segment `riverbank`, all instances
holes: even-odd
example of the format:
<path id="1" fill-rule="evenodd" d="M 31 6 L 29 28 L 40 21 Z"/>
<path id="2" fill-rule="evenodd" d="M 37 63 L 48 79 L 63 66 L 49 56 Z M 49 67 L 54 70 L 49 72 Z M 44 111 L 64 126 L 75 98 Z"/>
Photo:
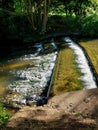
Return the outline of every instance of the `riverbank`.
<path id="1" fill-rule="evenodd" d="M 79 113 L 78 111 L 76 115 L 78 114 L 84 117 L 88 115 L 83 114 L 85 115 L 81 115 L 80 111 Z M 56 106 L 55 108 L 55 109 L 58 109 L 56 107 L 59 107 L 58 106 L 58 105 L 54 105 Z M 46 45 L 46 49 L 47 51 L 47 47 Z M 72 106 L 72 104 L 69 105 Z M 69 111 L 68 114 L 70 113 Z M 53 105 L 53 109 L 54 107 Z M 73 114 L 72 112 L 71 114 Z M 45 57 L 45 59 L 46 59 L 46 58 Z M 59 97 L 58 98 L 59 100 Z M 65 96 L 65 98 L 66 98 L 66 97 Z M 63 98 L 63 100 L 64 100 L 64 99 Z M 73 100 L 73 99 L 72 98 L 72 100 Z M 59 103 L 60 105 L 60 102 Z M 39 107 L 38 106 L 38 108 L 39 108 Z"/>
<path id="2" fill-rule="evenodd" d="M 81 90 L 77 91 L 67 92 L 64 94 L 63 94 L 50 98 L 47 104 L 47 105 L 42 106 L 38 107 L 25 107 L 19 111 L 12 117 L 2 126 L 0 130 L 21 130 L 19 129 L 28 130 L 32 130 L 32 129 L 36 130 L 40 129 L 41 130 L 47 129 L 48 130 L 53 130 L 57 129 L 64 130 L 85 130 L 97 130 L 98 128 L 98 101 L 97 103 L 98 95 L 98 89 L 91 89 L 87 90 Z"/>

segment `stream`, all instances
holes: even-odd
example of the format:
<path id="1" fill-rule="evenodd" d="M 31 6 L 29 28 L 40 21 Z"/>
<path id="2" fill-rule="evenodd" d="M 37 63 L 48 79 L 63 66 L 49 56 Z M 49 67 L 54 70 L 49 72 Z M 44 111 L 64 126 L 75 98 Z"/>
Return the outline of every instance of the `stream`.
<path id="1" fill-rule="evenodd" d="M 7 106 L 15 108 L 20 108 L 24 106 L 25 105 L 41 105 L 47 102 L 47 88 L 49 83 L 51 79 L 52 72 L 55 65 L 57 55 L 56 46 L 53 42 L 47 44 L 46 42 L 44 45 L 44 53 L 43 50 L 43 44 L 41 43 L 36 43 L 35 47 L 37 47 L 37 51 L 35 52 L 37 53 L 24 55 L 19 58 L 9 60 L 9 61 L 1 66 L 1 72 L 0 70 L 1 78 L 1 82 L 0 82 L 2 86 L 0 88 L 1 94 L 3 94 L 4 98 L 2 99 L 4 104 Z M 3 82 L 4 84 L 1 83 Z M 7 80 L 7 84 L 6 82 Z"/>
<path id="2" fill-rule="evenodd" d="M 29 106 L 36 105 L 42 105 L 46 103 L 48 99 L 50 90 L 51 89 L 52 75 L 53 75 L 56 62 L 58 54 L 58 48 L 54 39 L 53 39 L 49 42 L 47 42 L 43 44 L 42 42 L 38 43 L 35 44 L 34 47 L 37 48 L 35 53 L 32 52 L 32 54 L 26 54 L 18 58 L 9 60 L 4 64 L 1 64 L 0 67 L 0 96 L 2 100 L 3 103 L 7 105 L 6 106 L 14 108 L 21 108 L 26 105 L 31 105 Z M 83 81 L 84 85 L 84 89 L 86 89 L 97 88 L 96 81 L 95 83 L 94 77 L 88 64 L 87 58 L 86 58 L 82 49 L 74 42 L 68 37 L 65 37 L 64 40 L 67 45 L 73 50 L 76 57 L 76 61 L 78 65 L 78 67 L 83 74 L 84 75 L 79 78 Z"/>

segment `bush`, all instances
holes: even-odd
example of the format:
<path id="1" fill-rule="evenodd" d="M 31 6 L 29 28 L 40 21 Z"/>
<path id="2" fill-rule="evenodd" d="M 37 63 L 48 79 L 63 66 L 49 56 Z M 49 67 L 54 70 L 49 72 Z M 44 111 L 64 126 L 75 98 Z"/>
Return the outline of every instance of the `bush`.
<path id="1" fill-rule="evenodd" d="M 54 15 L 49 17 L 48 25 L 47 28 L 47 32 L 52 33 L 50 32 L 60 33 L 58 32 L 63 33 L 72 34 L 77 33 L 81 35 L 85 35 L 83 36 L 88 35 L 92 36 L 94 35 L 98 35 L 98 15 L 97 15 L 93 14 L 95 15 L 84 16 L 86 17 L 82 16 L 78 17 L 72 16 L 66 16 Z"/>
<path id="2" fill-rule="evenodd" d="M 0 125 L 1 125 L 7 120 L 12 116 L 6 111 L 6 110 L 3 105 L 0 104 Z"/>

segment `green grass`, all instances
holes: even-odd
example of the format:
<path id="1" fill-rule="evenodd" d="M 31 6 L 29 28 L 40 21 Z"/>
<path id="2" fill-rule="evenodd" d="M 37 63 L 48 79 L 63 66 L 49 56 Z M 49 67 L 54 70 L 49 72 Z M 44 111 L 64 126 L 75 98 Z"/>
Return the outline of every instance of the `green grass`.
<path id="1" fill-rule="evenodd" d="M 58 56 L 57 63 L 55 71 L 54 78 L 52 86 L 52 90 L 51 91 L 53 95 L 55 95 L 63 93 L 70 91 L 78 90 L 83 89 L 82 81 L 80 81 L 79 76 L 80 78 L 81 74 L 77 68 L 77 64 L 75 62 L 75 58 L 72 50 L 67 47 L 64 48 L 60 47 L 62 48 L 59 52 Z"/>

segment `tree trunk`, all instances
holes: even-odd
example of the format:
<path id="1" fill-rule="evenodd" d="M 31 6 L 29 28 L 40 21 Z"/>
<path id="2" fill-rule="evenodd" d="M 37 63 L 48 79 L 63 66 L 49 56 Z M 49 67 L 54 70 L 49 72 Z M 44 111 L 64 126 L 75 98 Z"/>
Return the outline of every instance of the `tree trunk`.
<path id="1" fill-rule="evenodd" d="M 48 13 L 50 2 L 50 0 L 44 0 L 44 10 L 43 19 L 42 28 L 42 32 L 45 32 L 46 31 L 46 27 L 48 19 Z"/>

